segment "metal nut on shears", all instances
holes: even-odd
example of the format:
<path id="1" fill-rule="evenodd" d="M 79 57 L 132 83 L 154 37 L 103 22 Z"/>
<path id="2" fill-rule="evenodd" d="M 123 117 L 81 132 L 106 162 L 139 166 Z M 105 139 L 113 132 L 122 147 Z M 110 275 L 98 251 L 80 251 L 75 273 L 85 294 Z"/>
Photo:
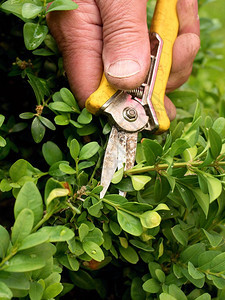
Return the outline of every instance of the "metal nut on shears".
<path id="1" fill-rule="evenodd" d="M 143 130 L 147 125 L 149 121 L 149 116 L 147 115 L 145 110 L 141 103 L 132 98 L 132 96 L 125 92 L 121 91 L 110 98 L 104 107 L 103 113 L 107 115 L 112 122 L 119 130 L 123 130 L 127 132 L 137 132 Z"/>
<path id="2" fill-rule="evenodd" d="M 130 122 L 134 122 L 137 118 L 138 117 L 138 113 L 137 113 L 136 109 L 128 107 L 126 107 L 123 111 L 124 118 Z"/>

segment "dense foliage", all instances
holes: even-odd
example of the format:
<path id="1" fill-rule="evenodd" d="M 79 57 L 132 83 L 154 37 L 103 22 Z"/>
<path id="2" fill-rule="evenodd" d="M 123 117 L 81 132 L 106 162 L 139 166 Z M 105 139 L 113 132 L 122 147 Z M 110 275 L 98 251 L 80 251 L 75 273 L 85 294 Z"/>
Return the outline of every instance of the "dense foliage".
<path id="1" fill-rule="evenodd" d="M 225 99 L 216 85 L 212 91 L 206 91 L 204 85 L 199 83 L 198 72 L 203 68 L 209 73 L 211 61 L 220 58 L 214 51 L 215 43 L 211 33 L 219 27 L 218 21 L 205 18 L 201 20 L 202 47 L 195 61 L 192 79 L 184 88 L 169 94 L 177 108 L 177 119 L 172 122 L 170 131 L 160 136 L 139 134 L 135 168 L 125 171 L 121 169 L 115 173 L 110 189 L 104 198 L 100 199 L 99 194 L 102 188 L 99 184 L 102 162 L 110 127 L 104 117 L 94 117 L 85 108 L 81 111 L 68 86 L 63 69 L 61 58 L 54 40 L 48 31 L 45 19 L 46 11 L 76 9 L 76 4 L 69 0 L 56 0 L 49 6 L 45 0 L 7 0 L 1 4 L 0 20 L 2 31 L 0 49 L 0 71 L 2 83 L 0 126 L 0 274 L 0 299 L 29 299 L 36 300 L 69 297 L 76 299 L 91 299 L 174 300 L 223 300 L 225 296 L 225 250 L 224 246 L 225 192 L 224 187 L 225 145 Z M 149 23 L 151 18 L 154 2 L 148 5 Z M 127 191 L 126 198 L 118 195 L 118 190 Z M 200 0 L 200 7 L 210 1 Z"/>

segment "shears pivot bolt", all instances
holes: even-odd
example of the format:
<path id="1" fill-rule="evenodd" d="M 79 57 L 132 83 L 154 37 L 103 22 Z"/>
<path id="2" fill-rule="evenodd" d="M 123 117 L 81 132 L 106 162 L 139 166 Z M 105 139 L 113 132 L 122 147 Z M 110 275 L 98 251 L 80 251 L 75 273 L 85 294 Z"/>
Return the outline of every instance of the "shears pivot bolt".
<path id="1" fill-rule="evenodd" d="M 132 122 L 136 120 L 138 116 L 138 115 L 137 111 L 133 108 L 126 107 L 123 112 L 123 115 L 126 120 L 130 122 Z"/>

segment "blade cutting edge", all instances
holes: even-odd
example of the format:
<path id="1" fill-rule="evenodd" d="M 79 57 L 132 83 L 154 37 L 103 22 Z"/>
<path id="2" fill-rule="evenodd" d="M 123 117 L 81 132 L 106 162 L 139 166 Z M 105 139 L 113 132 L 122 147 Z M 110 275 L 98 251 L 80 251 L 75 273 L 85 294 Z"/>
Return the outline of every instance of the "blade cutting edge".
<path id="1" fill-rule="evenodd" d="M 103 198 L 110 184 L 114 174 L 117 168 L 117 160 L 118 154 L 117 150 L 118 142 L 118 131 L 115 126 L 113 126 L 110 134 L 105 154 L 103 163 L 103 167 L 101 177 L 101 183 L 100 183 L 103 187 L 103 189 L 100 194 L 100 198 Z"/>

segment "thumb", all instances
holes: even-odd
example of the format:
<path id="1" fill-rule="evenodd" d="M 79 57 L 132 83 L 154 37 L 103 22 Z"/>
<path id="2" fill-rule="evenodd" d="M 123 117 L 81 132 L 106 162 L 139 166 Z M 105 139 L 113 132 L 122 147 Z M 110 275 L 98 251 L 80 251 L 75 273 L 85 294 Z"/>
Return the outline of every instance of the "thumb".
<path id="1" fill-rule="evenodd" d="M 146 8 L 147 0 L 142 1 L 138 0 L 96 0 L 100 12 L 103 25 L 103 52 L 102 54 L 105 74 L 109 82 L 115 87 L 119 89 L 129 90 L 137 87 L 144 82 L 150 65 L 150 47 L 147 23 Z"/>

